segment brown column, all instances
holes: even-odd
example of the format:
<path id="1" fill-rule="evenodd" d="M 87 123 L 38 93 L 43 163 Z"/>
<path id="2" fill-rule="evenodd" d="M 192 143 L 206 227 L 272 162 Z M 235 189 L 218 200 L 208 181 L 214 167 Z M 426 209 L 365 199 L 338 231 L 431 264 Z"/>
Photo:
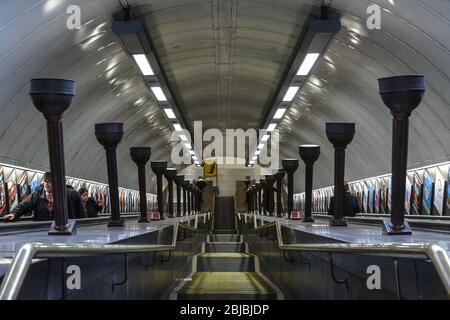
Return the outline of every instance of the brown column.
<path id="1" fill-rule="evenodd" d="M 68 220 L 68 214 L 67 193 L 65 177 L 65 167 L 62 118 L 64 112 L 70 106 L 72 99 L 75 94 L 75 82 L 71 80 L 59 79 L 47 79 L 32 79 L 30 82 L 30 95 L 34 105 L 44 116 L 47 122 L 47 134 L 50 169 L 53 176 L 52 187 L 54 198 L 54 221 L 51 226 L 48 233 L 50 235 L 70 235 L 76 233 L 76 220 Z"/>
<path id="2" fill-rule="evenodd" d="M 260 182 L 255 183 L 255 184 L 257 195 L 256 194 L 257 200 L 257 211 L 260 215 L 261 213 L 261 191 L 262 187 Z"/>
<path id="3" fill-rule="evenodd" d="M 250 194 L 249 187 L 250 181 L 246 180 L 245 182 L 244 180 L 245 188 L 245 197 L 247 205 L 247 212 L 250 213 L 251 211 Z"/>
<path id="4" fill-rule="evenodd" d="M 283 208 L 282 207 L 282 180 L 285 175 L 286 171 L 283 169 L 279 169 L 277 173 L 274 175 L 277 183 L 276 187 L 277 201 L 277 213 L 278 217 L 282 217 Z"/>
<path id="5" fill-rule="evenodd" d="M 155 173 L 157 180 L 157 194 L 158 210 L 161 219 L 164 219 L 163 206 L 163 198 L 162 181 L 162 177 L 164 172 L 167 168 L 167 162 L 165 161 L 152 161 L 151 164 L 151 168 L 154 173 Z"/>
<path id="6" fill-rule="evenodd" d="M 203 178 L 199 178 L 199 179 L 196 184 L 199 189 L 199 195 L 198 200 L 199 198 L 198 209 L 199 213 L 203 212 L 202 211 L 202 198 L 203 190 L 206 186 L 207 184 Z"/>
<path id="7" fill-rule="evenodd" d="M 285 170 L 287 174 L 288 180 L 288 216 L 290 219 L 293 208 L 293 176 L 298 167 L 298 159 L 283 159 L 282 161 L 282 165 Z"/>
<path id="8" fill-rule="evenodd" d="M 345 166 L 345 150 L 347 146 L 353 139 L 355 131 L 355 123 L 326 123 L 326 132 L 328 140 L 333 144 L 335 151 L 334 176 L 334 199 L 335 215 L 330 221 L 330 226 L 347 226 L 347 224 L 344 215 L 344 188 Z"/>
<path id="9" fill-rule="evenodd" d="M 187 180 L 186 179 L 183 183 L 183 215 L 187 215 L 189 213 L 190 209 L 190 205 L 189 186 L 189 181 Z"/>
<path id="10" fill-rule="evenodd" d="M 320 146 L 316 145 L 299 145 L 299 153 L 301 158 L 305 164 L 305 204 L 304 217 L 303 222 L 315 222 L 311 215 L 312 199 L 313 177 L 313 166 L 315 162 L 318 158 L 320 154 Z"/>
<path id="11" fill-rule="evenodd" d="M 178 217 L 181 216 L 181 190 L 184 180 L 184 176 L 182 175 L 177 175 L 174 180 L 175 183 L 177 187 L 177 215 Z"/>
<path id="12" fill-rule="evenodd" d="M 271 215 L 275 216 L 276 218 L 276 215 L 274 211 L 274 190 L 273 185 L 275 181 L 275 177 L 272 175 L 267 175 L 265 176 L 267 184 L 268 200 L 268 209 Z"/>
<path id="13" fill-rule="evenodd" d="M 116 149 L 123 136 L 123 123 L 101 123 L 95 125 L 95 134 L 98 141 L 104 148 L 106 153 L 108 180 L 110 194 L 111 212 L 111 217 L 108 223 L 107 227 L 124 227 L 125 223 L 124 219 L 120 217 L 119 202 L 118 181 L 117 166 Z"/>
<path id="14" fill-rule="evenodd" d="M 424 77 L 421 75 L 407 75 L 382 78 L 378 79 L 379 85 L 379 91 L 384 103 L 390 110 L 393 117 L 392 144 L 392 168 L 391 215 L 390 219 L 384 219 L 383 224 L 383 233 L 391 235 L 399 234 L 404 235 L 411 234 L 411 230 L 408 223 L 404 219 L 405 208 L 404 207 L 408 147 L 409 117 L 411 113 L 420 103 L 425 92 Z"/>
<path id="15" fill-rule="evenodd" d="M 131 147 L 130 150 L 130 155 L 132 159 L 136 164 L 138 168 L 139 191 L 140 195 L 140 216 L 138 222 L 149 222 L 148 215 L 146 196 L 146 173 L 145 166 L 149 160 L 151 156 L 151 147 Z"/>
<path id="16" fill-rule="evenodd" d="M 177 170 L 174 168 L 167 168 L 164 172 L 164 177 L 166 178 L 168 185 L 169 198 L 168 201 L 168 217 L 172 218 L 174 217 L 173 212 L 173 182 L 177 174 Z"/>

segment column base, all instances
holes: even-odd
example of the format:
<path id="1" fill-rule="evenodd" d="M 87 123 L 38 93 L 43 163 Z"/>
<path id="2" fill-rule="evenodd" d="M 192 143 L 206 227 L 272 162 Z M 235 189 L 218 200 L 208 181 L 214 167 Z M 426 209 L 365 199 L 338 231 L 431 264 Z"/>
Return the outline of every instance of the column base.
<path id="1" fill-rule="evenodd" d="M 152 211 L 151 214 L 150 219 L 153 221 L 157 221 L 161 219 L 161 216 L 159 212 L 157 211 Z"/>
<path id="2" fill-rule="evenodd" d="M 143 223 L 150 222 L 150 219 L 149 221 L 148 216 L 140 216 L 138 220 L 138 223 Z"/>
<path id="3" fill-rule="evenodd" d="M 301 215 L 300 212 L 291 212 L 291 214 L 290 219 L 293 220 L 299 220 L 301 219 Z"/>
<path id="4" fill-rule="evenodd" d="M 336 219 L 334 216 L 332 219 L 331 217 L 330 224 L 328 225 L 333 226 L 347 226 L 347 223 L 345 217 L 340 218 L 342 219 Z"/>
<path id="5" fill-rule="evenodd" d="M 312 222 L 316 221 L 311 217 L 313 216 L 304 216 L 303 221 L 304 222 Z"/>
<path id="6" fill-rule="evenodd" d="M 57 227 L 55 223 L 55 221 L 53 221 L 48 232 L 48 235 L 74 235 L 77 233 L 76 226 L 76 220 L 74 219 L 69 219 L 68 222 L 67 228 L 60 230 Z"/>
<path id="7" fill-rule="evenodd" d="M 404 223 L 401 229 L 394 229 L 389 218 L 384 218 L 386 219 L 383 219 L 382 229 L 382 233 L 386 235 L 411 235 L 412 231 L 407 221 L 404 221 Z"/>
<path id="8" fill-rule="evenodd" d="M 112 220 L 112 217 L 108 222 L 107 227 L 125 227 L 125 220 L 122 216 L 119 220 Z"/>

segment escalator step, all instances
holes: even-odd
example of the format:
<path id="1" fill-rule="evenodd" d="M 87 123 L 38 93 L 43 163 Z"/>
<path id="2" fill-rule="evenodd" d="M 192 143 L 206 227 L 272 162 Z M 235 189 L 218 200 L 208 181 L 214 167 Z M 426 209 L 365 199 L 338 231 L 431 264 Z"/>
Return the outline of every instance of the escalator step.
<path id="1" fill-rule="evenodd" d="M 215 242 L 211 243 L 207 243 L 205 244 L 205 248 L 206 252 L 210 253 L 217 252 L 225 252 L 223 253 L 232 252 L 245 252 L 245 245 L 244 243 L 236 242 Z"/>
<path id="2" fill-rule="evenodd" d="M 276 292 L 255 272 L 198 272 L 193 276 L 192 280 L 185 285 L 178 294 L 178 299 L 264 299 L 276 299 Z"/>
<path id="3" fill-rule="evenodd" d="M 197 271 L 220 272 L 249 272 L 255 270 L 254 263 L 254 257 L 250 255 L 245 253 L 233 252 L 212 252 L 200 254 L 197 258 Z"/>
<path id="4" fill-rule="evenodd" d="M 210 236 L 210 242 L 238 242 L 241 240 L 241 236 L 236 234 L 215 234 Z"/>

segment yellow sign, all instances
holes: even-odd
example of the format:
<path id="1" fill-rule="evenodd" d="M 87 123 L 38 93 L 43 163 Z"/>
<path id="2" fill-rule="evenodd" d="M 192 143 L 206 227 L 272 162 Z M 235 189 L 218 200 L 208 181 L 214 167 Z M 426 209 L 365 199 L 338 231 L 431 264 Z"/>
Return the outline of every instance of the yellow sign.
<path id="1" fill-rule="evenodd" d="M 211 162 L 210 160 L 209 162 L 205 160 L 204 167 L 204 177 L 213 177 L 217 176 L 217 164 L 215 160 Z"/>

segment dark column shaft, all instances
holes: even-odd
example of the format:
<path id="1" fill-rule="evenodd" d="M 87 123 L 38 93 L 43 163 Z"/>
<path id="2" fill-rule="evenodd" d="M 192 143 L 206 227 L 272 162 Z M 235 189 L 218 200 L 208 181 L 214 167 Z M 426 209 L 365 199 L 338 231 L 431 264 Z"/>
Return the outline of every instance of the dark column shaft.
<path id="1" fill-rule="evenodd" d="M 169 200 L 169 216 L 172 217 L 173 217 L 173 182 L 172 180 L 168 180 L 168 185 L 169 197 L 168 202 Z"/>
<path id="2" fill-rule="evenodd" d="M 162 173 L 158 173 L 157 176 L 157 196 L 158 208 L 158 212 L 163 216 L 163 199 L 162 180 Z"/>
<path id="3" fill-rule="evenodd" d="M 313 176 L 313 165 L 311 164 L 305 164 L 305 204 L 304 213 L 305 217 L 311 217 L 312 211 L 312 196 Z"/>
<path id="4" fill-rule="evenodd" d="M 408 135 L 409 121 L 407 117 L 392 113 L 394 117 L 393 119 L 392 146 L 392 190 L 391 194 L 392 198 L 392 206 L 391 221 L 394 230 L 401 230 L 404 222 L 404 205 L 405 193 L 406 175 L 407 165 L 408 143 Z"/>
<path id="5" fill-rule="evenodd" d="M 179 184 L 177 184 L 177 216 L 181 216 L 181 185 Z"/>
<path id="6" fill-rule="evenodd" d="M 145 165 L 138 165 L 138 174 L 139 184 L 140 204 L 140 210 L 141 218 L 145 220 L 148 220 L 147 216 L 147 212 L 146 189 L 146 180 Z"/>
<path id="7" fill-rule="evenodd" d="M 261 207 L 262 203 L 261 190 L 260 188 L 258 191 L 258 205 L 259 213 L 261 213 Z"/>
<path id="8" fill-rule="evenodd" d="M 52 191 L 54 195 L 54 209 L 55 225 L 58 230 L 64 230 L 68 228 L 68 215 L 67 194 L 65 176 L 63 136 L 62 122 L 59 117 L 47 119 L 47 126 L 48 144 L 50 168 L 53 176 Z"/>
<path id="9" fill-rule="evenodd" d="M 110 196 L 111 208 L 111 221 L 120 221 L 119 200 L 118 184 L 117 167 L 116 149 L 106 149 L 107 168 L 108 176 L 108 180 Z"/>
<path id="10" fill-rule="evenodd" d="M 192 211 L 196 212 L 195 211 L 196 209 L 195 205 L 196 207 L 195 198 L 195 194 L 194 190 L 191 190 L 191 201 Z"/>
<path id="11" fill-rule="evenodd" d="M 278 179 L 277 182 L 276 188 L 277 190 L 276 195 L 277 193 L 277 216 L 281 217 L 282 213 L 282 199 L 281 195 L 282 183 L 282 179 Z"/>
<path id="12" fill-rule="evenodd" d="M 334 174 L 335 188 L 335 216 L 338 221 L 342 220 L 344 213 L 344 188 L 343 190 L 344 185 L 345 163 L 345 149 L 337 147 L 335 150 L 335 170 Z"/>
<path id="13" fill-rule="evenodd" d="M 190 214 L 191 210 L 191 191 L 189 190 L 187 190 L 187 204 L 188 204 L 187 209 L 188 211 L 186 212 Z"/>
<path id="14" fill-rule="evenodd" d="M 288 171 L 287 175 L 288 185 L 288 214 L 290 218 L 290 216 L 293 210 L 293 173 L 289 173 Z"/>
<path id="15" fill-rule="evenodd" d="M 183 215 L 186 215 L 187 211 L 186 212 L 187 208 L 187 193 L 186 188 L 183 187 Z"/>
<path id="16" fill-rule="evenodd" d="M 254 190 L 253 193 L 253 199 L 254 209 L 254 213 L 255 215 L 258 209 L 257 198 L 257 190 Z"/>

